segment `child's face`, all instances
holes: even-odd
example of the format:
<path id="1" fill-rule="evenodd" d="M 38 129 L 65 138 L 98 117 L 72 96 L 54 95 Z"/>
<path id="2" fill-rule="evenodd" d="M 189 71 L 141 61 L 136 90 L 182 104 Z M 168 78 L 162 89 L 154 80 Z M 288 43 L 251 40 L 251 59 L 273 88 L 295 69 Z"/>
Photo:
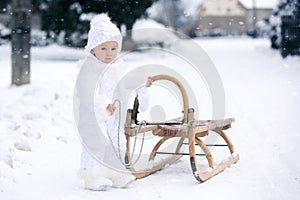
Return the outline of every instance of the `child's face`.
<path id="1" fill-rule="evenodd" d="M 114 41 L 107 41 L 109 42 L 105 42 L 97 46 L 93 49 L 92 48 L 92 53 L 100 60 L 105 63 L 109 63 L 113 61 L 117 56 L 118 52 L 118 43 Z"/>

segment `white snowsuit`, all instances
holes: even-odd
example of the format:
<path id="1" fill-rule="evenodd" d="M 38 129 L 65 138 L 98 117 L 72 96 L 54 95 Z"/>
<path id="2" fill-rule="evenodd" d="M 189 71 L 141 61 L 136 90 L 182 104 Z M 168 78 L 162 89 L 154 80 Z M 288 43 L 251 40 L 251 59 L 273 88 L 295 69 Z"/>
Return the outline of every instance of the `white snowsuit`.
<path id="1" fill-rule="evenodd" d="M 82 140 L 82 150 L 80 175 L 85 182 L 85 187 L 90 189 L 99 190 L 106 189 L 100 187 L 104 186 L 123 187 L 129 182 L 135 179 L 129 172 L 125 173 L 126 169 L 121 163 L 114 151 L 111 142 L 106 134 L 108 133 L 112 140 L 115 149 L 118 149 L 118 132 L 117 121 L 114 116 L 110 116 L 106 109 L 108 104 L 112 102 L 117 90 L 129 90 L 133 88 L 127 88 L 134 85 L 133 83 L 116 87 L 121 76 L 128 70 L 128 66 L 125 62 L 121 60 L 111 64 L 107 64 L 102 62 L 92 55 L 89 55 L 82 63 L 81 70 L 77 79 L 75 95 L 78 102 L 78 110 L 77 122 L 78 130 Z M 142 111 L 147 108 L 149 100 L 146 88 L 138 92 L 140 107 Z M 125 136 L 121 132 L 119 141 L 121 149 L 124 153 L 125 147 Z M 124 122 L 121 121 L 120 129 L 123 129 Z M 97 94 L 94 101 L 94 96 L 95 90 Z M 126 106 L 123 101 L 121 106 Z M 100 84 L 97 82 L 101 79 Z M 97 84 L 99 84 L 97 92 Z"/>

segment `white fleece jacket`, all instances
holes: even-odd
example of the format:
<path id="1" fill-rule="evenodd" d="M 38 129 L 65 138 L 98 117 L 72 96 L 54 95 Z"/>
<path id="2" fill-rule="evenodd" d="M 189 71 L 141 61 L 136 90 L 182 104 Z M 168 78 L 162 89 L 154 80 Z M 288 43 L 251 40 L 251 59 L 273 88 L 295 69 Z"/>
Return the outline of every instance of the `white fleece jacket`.
<path id="1" fill-rule="evenodd" d="M 103 144 L 102 141 L 107 141 L 107 135 L 103 135 L 103 132 L 108 131 L 113 141 L 115 147 L 118 147 L 117 141 L 118 135 L 118 128 L 116 124 L 116 120 L 113 116 L 111 117 L 106 109 L 108 104 L 113 102 L 116 93 L 125 94 L 124 89 L 129 91 L 137 87 L 134 83 L 118 85 L 118 83 L 123 75 L 128 72 L 129 66 L 124 61 L 120 60 L 112 64 L 106 64 L 100 61 L 92 55 L 88 55 L 86 59 L 81 62 L 81 69 L 77 79 L 76 86 L 75 97 L 78 107 L 78 113 L 77 120 L 79 132 L 82 138 L 83 145 L 81 159 L 81 169 L 86 172 L 81 174 L 93 174 L 109 174 L 108 171 L 114 174 L 114 171 L 110 171 L 104 165 L 99 162 L 98 158 L 112 159 L 109 163 L 111 162 L 115 164 L 116 160 L 116 157 L 112 160 L 113 149 L 105 148 L 105 152 L 98 145 L 103 145 L 112 146 L 109 144 Z M 149 101 L 148 93 L 146 88 L 145 88 L 137 92 L 140 104 L 141 111 L 145 111 L 148 105 Z M 125 145 L 125 138 L 123 134 L 120 138 L 121 140 L 121 147 L 124 151 Z M 99 123 L 104 124 L 106 130 L 104 131 L 99 129 Z M 122 106 L 126 106 L 126 102 L 121 102 Z M 125 122 L 121 122 L 121 130 L 124 123 Z M 116 95 L 121 99 L 124 97 Z M 134 82 L 134 77 L 130 80 Z"/>

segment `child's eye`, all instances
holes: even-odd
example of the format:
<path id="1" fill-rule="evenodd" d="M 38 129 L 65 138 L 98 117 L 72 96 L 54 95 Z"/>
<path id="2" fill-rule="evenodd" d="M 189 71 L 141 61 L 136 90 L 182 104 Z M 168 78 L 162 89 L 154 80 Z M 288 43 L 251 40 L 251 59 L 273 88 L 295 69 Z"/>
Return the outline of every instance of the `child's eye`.
<path id="1" fill-rule="evenodd" d="M 117 50 L 117 48 L 112 48 L 112 52 L 113 51 Z"/>
<path id="2" fill-rule="evenodd" d="M 102 47 L 101 50 L 106 50 L 106 48 L 104 47 Z"/>

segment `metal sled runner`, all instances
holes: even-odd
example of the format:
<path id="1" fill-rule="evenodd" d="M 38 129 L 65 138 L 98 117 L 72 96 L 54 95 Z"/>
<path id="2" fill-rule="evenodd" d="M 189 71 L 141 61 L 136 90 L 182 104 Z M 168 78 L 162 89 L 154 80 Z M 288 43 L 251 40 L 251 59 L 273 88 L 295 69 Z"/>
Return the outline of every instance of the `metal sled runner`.
<path id="1" fill-rule="evenodd" d="M 183 101 L 183 116 L 179 118 L 165 122 L 145 122 L 147 121 L 138 122 L 137 118 L 139 103 L 136 97 L 133 108 L 134 109 L 128 109 L 127 112 L 125 126 L 126 148 L 125 163 L 132 173 L 137 178 L 142 178 L 151 174 L 157 171 L 179 159 L 184 155 L 190 155 L 190 163 L 194 177 L 201 183 L 209 179 L 239 160 L 239 155 L 235 153 L 232 143 L 224 131 L 230 128 L 234 118 L 229 118 L 222 120 L 194 120 L 194 109 L 189 107 L 189 105 L 187 93 L 182 84 L 176 79 L 167 75 L 158 75 L 151 78 L 155 81 L 162 80 L 167 80 L 172 82 L 177 85 L 182 95 Z M 148 161 L 146 162 L 153 163 L 148 168 L 140 169 L 135 165 L 136 163 L 132 157 L 132 138 L 146 132 L 151 132 L 154 136 L 159 138 L 149 154 Z M 221 146 L 226 146 L 229 150 L 229 158 L 217 164 L 215 163 L 211 153 L 210 148 L 218 148 Z M 200 138 L 206 137 L 210 134 L 215 134 L 224 140 L 226 144 L 205 144 Z M 175 147 L 169 152 L 160 150 L 166 142 L 177 137 Z M 168 156 L 157 161 L 157 155 L 161 154 Z M 204 164 L 207 165 L 205 171 L 201 170 Z M 203 163 L 204 155 L 207 161 L 207 164 Z"/>

